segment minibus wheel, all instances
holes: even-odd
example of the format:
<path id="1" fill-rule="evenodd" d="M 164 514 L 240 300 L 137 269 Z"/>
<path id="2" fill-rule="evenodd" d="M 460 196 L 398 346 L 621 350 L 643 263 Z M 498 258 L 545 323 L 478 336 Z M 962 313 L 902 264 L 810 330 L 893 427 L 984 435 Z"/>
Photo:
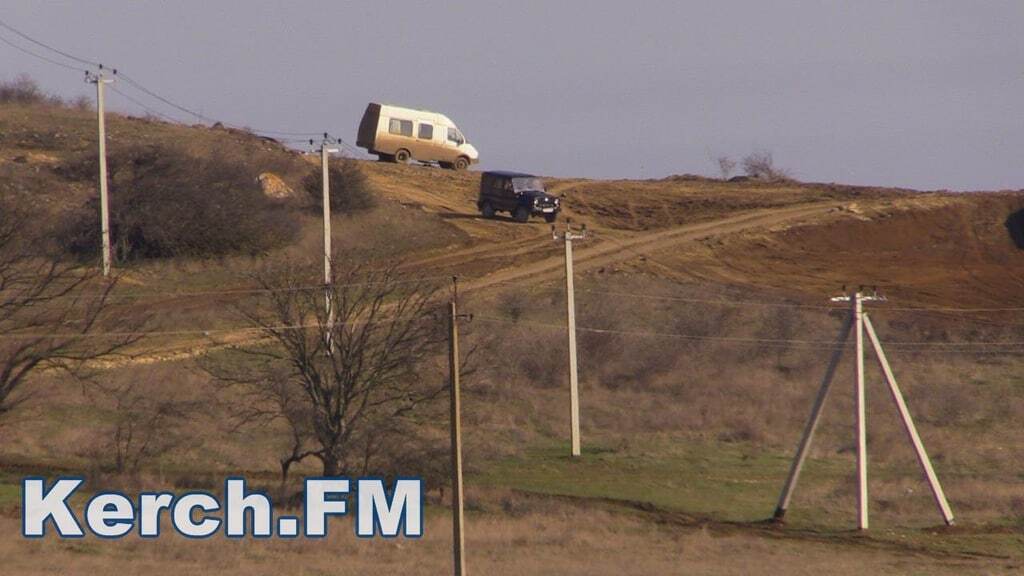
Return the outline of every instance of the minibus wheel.
<path id="1" fill-rule="evenodd" d="M 405 149 L 401 149 L 396 152 L 394 156 L 395 162 L 402 164 L 408 163 L 411 158 L 411 153 Z"/>
<path id="2" fill-rule="evenodd" d="M 459 171 L 467 169 L 469 166 L 470 162 L 468 158 L 464 156 L 460 156 L 454 161 L 453 166 L 455 170 Z"/>

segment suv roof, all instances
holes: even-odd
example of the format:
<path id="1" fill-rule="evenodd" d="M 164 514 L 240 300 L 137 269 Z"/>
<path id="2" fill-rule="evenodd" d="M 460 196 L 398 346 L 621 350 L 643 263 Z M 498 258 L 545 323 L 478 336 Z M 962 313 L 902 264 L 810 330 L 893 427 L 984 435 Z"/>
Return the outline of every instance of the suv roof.
<path id="1" fill-rule="evenodd" d="M 486 171 L 482 173 L 485 176 L 490 176 L 504 178 L 531 177 L 531 178 L 536 177 L 535 175 L 511 171 Z"/>

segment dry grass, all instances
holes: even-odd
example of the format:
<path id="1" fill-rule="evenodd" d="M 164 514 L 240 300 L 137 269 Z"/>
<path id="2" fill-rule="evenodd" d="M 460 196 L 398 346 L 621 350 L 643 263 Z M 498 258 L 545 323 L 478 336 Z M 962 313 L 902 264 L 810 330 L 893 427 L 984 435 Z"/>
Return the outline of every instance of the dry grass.
<path id="1" fill-rule="evenodd" d="M 839 320 L 819 310 L 769 309 L 632 298 L 636 294 L 715 300 L 792 299 L 815 305 L 851 280 L 902 285 L 889 295 L 936 304 L 1020 304 L 1022 252 L 1013 248 L 1004 226 L 1007 212 L 1020 209 L 1020 197 L 906 197 L 890 191 L 783 183 L 721 183 L 694 177 L 641 182 L 550 181 L 554 192 L 566 195 L 569 215 L 596 228 L 596 242 L 751 209 L 833 198 L 870 200 L 881 209 L 862 210 L 852 203 L 815 223 L 697 241 L 577 278 L 580 326 L 722 337 L 832 340 Z M 609 454 L 595 469 L 615 478 L 629 478 L 637 458 L 651 464 L 641 489 L 660 490 L 680 476 L 670 453 L 656 449 L 652 438 L 746 454 L 754 462 L 774 462 L 758 470 L 757 503 L 767 516 L 827 360 L 824 351 L 635 335 L 582 332 L 580 338 L 584 445 Z M 998 564 L 836 543 L 780 540 L 753 534 L 670 528 L 592 506 L 529 502 L 475 494 L 469 535 L 473 573 L 693 573 L 722 574 L 766 572 L 801 573 L 929 573 L 997 572 Z M 937 355 L 892 347 L 889 355 L 959 519 L 994 532 L 1019 527 L 1024 516 L 1017 465 L 1024 457 L 1024 393 L 1020 356 Z M 464 423 L 470 484 L 495 467 L 495 459 L 511 458 L 523 470 L 538 466 L 529 449 L 563 441 L 567 434 L 564 302 L 559 286 L 522 284 L 464 297 L 463 310 L 522 323 L 489 323 L 480 318 L 464 327 L 465 347 L 480 346 L 475 373 L 465 378 Z M 448 571 L 448 521 L 435 513 L 423 542 L 360 542 L 343 527 L 327 542 L 126 541 L 30 542 L 19 539 L 14 518 L 3 519 L 5 573 L 162 573 L 170 567 L 183 572 L 332 574 L 377 571 L 433 574 Z M 373 211 L 335 219 L 335 249 L 362 259 L 434 258 L 418 272 L 481 274 L 558 254 L 541 226 L 519 226 L 473 217 L 478 174 L 366 163 L 368 181 L 384 199 Z M 47 214 L 56 214 L 94 194 L 92 180 L 62 180 L 55 169 L 92 150 L 94 119 L 87 111 L 0 104 L 0 193 L 22 199 Z M 4 431 L 0 455 L 8 474 L 0 498 L 22 472 L 89 471 L 93 464 L 78 447 L 93 445 L 111 419 L 75 387 L 43 375 L 34 384 L 49 393 Z M 233 432 L 214 401 L 191 426 L 192 442 L 150 464 L 134 487 L 209 487 L 228 474 L 246 472 L 261 483 L 274 484 L 282 431 L 271 425 L 248 437 Z M 933 526 L 936 517 L 879 376 L 871 365 L 868 390 L 873 509 L 886 526 Z M 825 415 L 806 480 L 793 507 L 829 518 L 831 528 L 848 525 L 852 500 L 850 358 L 846 358 Z M 185 141 L 195 155 L 222 150 L 298 189 L 311 164 L 277 145 L 237 132 L 179 126 L 111 116 L 111 147 Z M 185 259 L 132 266 L 122 283 L 130 293 L 243 287 L 266 259 L 232 255 L 219 260 Z M 873 315 L 882 340 L 1024 339 L 1017 318 L 886 313 Z M 238 325 L 228 296 L 178 298 L 156 295 L 126 300 L 124 314 L 155 313 L 153 330 Z M 189 362 L 166 362 L 137 377 L 185 396 L 221 399 Z M 317 263 L 322 243 L 319 217 L 304 213 L 299 239 L 269 258 Z M 444 459 L 444 407 L 419 424 L 426 450 Z M 736 513 L 737 493 L 718 494 L 706 509 L 722 514 Z M 143 343 L 153 349 L 198 345 L 207 339 L 155 338 Z M 573 486 L 601 495 L 593 477 L 571 477 Z M 1019 557 L 1019 541 L 1000 541 L 996 553 Z M 97 475 L 96 484 L 121 485 L 126 479 Z M 435 490 L 443 465 L 424 472 Z M 744 285 L 774 286 L 776 290 L 747 290 Z M 938 548 L 967 538 L 951 535 Z M 862 242 L 878 257 L 863 258 Z"/>
<path id="2" fill-rule="evenodd" d="M 831 544 L 773 538 L 740 532 L 656 526 L 632 516 L 592 509 L 581 509 L 550 501 L 506 503 L 506 508 L 517 506 L 515 513 L 472 513 L 467 519 L 467 569 L 473 573 L 498 575 L 553 574 L 571 575 L 672 574 L 742 575 L 758 573 L 813 574 L 913 573 L 934 575 L 980 573 L 1003 569 L 1006 563 L 980 559 L 930 558 L 898 550 L 879 550 L 854 544 Z M 439 509 L 427 517 L 425 537 L 419 540 L 366 541 L 355 538 L 346 522 L 336 522 L 326 540 L 262 541 L 231 541 L 220 537 L 196 542 L 171 535 L 152 542 L 130 537 L 123 541 L 101 541 L 91 538 L 75 541 L 25 541 L 19 537 L 15 519 L 0 519 L 0 553 L 4 558 L 5 574 L 24 576 L 50 574 L 86 575 L 177 573 L 236 575 L 334 575 L 380 573 L 420 575 L 446 574 L 451 570 L 450 521 Z"/>

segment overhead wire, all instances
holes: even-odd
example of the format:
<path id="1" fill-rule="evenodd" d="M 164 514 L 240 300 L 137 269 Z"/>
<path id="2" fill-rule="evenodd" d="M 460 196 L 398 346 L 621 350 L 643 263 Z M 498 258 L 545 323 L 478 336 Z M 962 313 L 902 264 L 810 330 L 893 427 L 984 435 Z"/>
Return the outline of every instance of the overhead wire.
<path id="1" fill-rule="evenodd" d="M 134 89 L 178 111 L 214 125 L 219 122 L 223 125 L 260 134 L 284 136 L 317 136 L 323 132 L 310 132 L 288 131 L 236 126 L 213 118 L 176 102 L 147 87 L 140 82 L 116 67 L 109 67 L 113 75 Z M 96 68 L 104 68 L 103 64 L 99 62 L 80 57 L 51 45 L 25 33 L 0 19 L 0 27 L 38 46 L 77 63 Z M 82 72 L 88 72 L 88 70 L 58 61 L 18 45 L 0 36 L 0 41 L 22 52 L 39 59 L 64 68 Z M 151 113 L 160 114 L 136 100 L 130 100 Z M 122 96 L 130 97 L 119 91 Z"/>
<path id="2" fill-rule="evenodd" d="M 34 44 L 51 51 L 73 61 L 89 66 L 96 67 L 103 66 L 98 62 L 82 58 L 59 49 L 41 41 L 17 29 L 0 18 L 0 27 L 5 29 Z"/>
<path id="3" fill-rule="evenodd" d="M 806 349 L 832 350 L 849 348 L 850 344 L 837 348 L 835 340 L 822 340 L 740 337 L 689 334 L 659 331 L 612 329 L 576 325 L 576 330 L 580 332 L 600 334 L 660 337 L 697 341 Z M 885 346 L 913 348 L 915 352 L 939 352 L 952 351 L 997 353 L 1017 353 L 1019 351 L 1005 348 L 1020 348 L 1019 353 L 1024 354 L 1024 341 L 982 342 L 960 341 L 956 342 L 886 341 Z M 562 324 L 525 320 L 516 320 L 484 315 L 473 314 L 473 319 L 508 324 L 547 328 L 564 331 L 568 328 Z M 998 346 L 1002 349 L 987 351 L 969 349 L 973 346 Z M 929 350 L 932 346 L 942 348 Z M 968 348 L 956 350 L 962 347 Z"/>
<path id="4" fill-rule="evenodd" d="M 46 62 L 63 68 L 80 72 L 87 72 L 86 69 L 78 67 L 52 59 L 16 44 L 4 37 L 0 35 L 0 42 L 1 42 L 21 52 Z"/>
<path id="5" fill-rule="evenodd" d="M 618 330 L 587 327 L 577 327 L 580 331 L 611 334 L 658 336 L 709 341 L 760 344 L 810 345 L 819 346 L 831 344 L 827 341 L 703 336 L 661 332 Z M 732 300 L 717 300 L 641 294 L 606 290 L 583 290 L 592 293 L 616 296 L 677 301 L 702 304 L 736 306 L 759 306 L 829 310 L 842 310 L 846 307 L 775 302 Z M 129 75 L 112 68 L 113 74 L 134 89 L 176 110 L 209 123 L 218 123 L 215 119 L 173 101 L 150 89 Z M 235 289 L 183 292 L 153 292 L 145 295 L 165 296 L 173 299 L 197 296 L 265 293 L 281 291 L 316 290 L 325 289 L 323 285 L 275 289 Z M 966 308 L 944 307 L 912 307 L 882 306 L 875 310 L 913 312 L 977 313 L 1012 312 L 1024 311 L 1023 307 Z M 80 57 L 41 41 L 17 29 L 0 19 L 0 27 L 29 42 L 79 64 L 103 68 L 101 63 Z M 914 347 L 991 346 L 1001 347 L 1022 346 L 1024 342 L 1000 341 L 982 342 L 891 342 L 887 345 Z M 35 58 L 66 69 L 84 72 L 88 70 L 51 58 L 19 45 L 0 34 L 0 42 Z M 327 136 L 321 132 L 307 132 L 272 130 L 256 128 L 235 127 L 261 135 L 274 136 Z M 161 335 L 208 334 L 212 332 L 258 330 L 259 327 L 203 330 L 131 333 L 135 335 Z M 151 108 L 139 100 L 110 85 L 112 90 L 149 113 L 170 122 L 180 121 Z M 359 150 L 340 138 L 334 138 L 334 143 L 357 155 Z M 113 299 L 136 298 L 141 296 L 114 294 Z M 479 316 L 485 321 L 503 321 L 498 318 Z M 308 140 L 296 138 L 286 141 L 298 143 Z M 558 326 L 534 322 L 530 325 Z M 432 278 L 428 277 L 410 281 L 419 282 Z M 54 333 L 46 337 L 66 337 Z M 346 284 L 341 286 L 354 286 L 360 284 Z M 113 333 L 102 336 L 112 337 Z"/>
<path id="6" fill-rule="evenodd" d="M 149 107 L 137 99 L 119 89 L 113 85 L 108 85 L 107 88 L 123 97 L 130 102 L 134 103 L 146 112 L 155 116 L 165 121 L 176 124 L 180 124 L 180 121 L 172 117 L 166 115 Z"/>

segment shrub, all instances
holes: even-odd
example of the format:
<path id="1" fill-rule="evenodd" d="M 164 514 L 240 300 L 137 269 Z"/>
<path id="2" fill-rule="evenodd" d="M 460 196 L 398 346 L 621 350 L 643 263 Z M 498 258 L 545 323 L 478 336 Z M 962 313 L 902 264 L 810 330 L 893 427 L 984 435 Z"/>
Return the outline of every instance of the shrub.
<path id="1" fill-rule="evenodd" d="M 745 173 L 749 177 L 767 181 L 772 181 L 789 180 L 791 177 L 789 171 L 775 166 L 772 153 L 767 151 L 756 151 L 745 157 L 742 161 L 742 166 Z"/>
<path id="2" fill-rule="evenodd" d="M 108 163 L 110 178 L 110 218 L 111 234 L 119 259 L 189 256 L 216 256 L 234 253 L 258 254 L 282 245 L 294 238 L 299 226 L 294 216 L 287 206 L 265 197 L 253 173 L 244 166 L 219 156 L 196 158 L 177 148 L 155 146 L 147 149 L 113 155 Z M 67 249 L 76 254 L 89 255 L 98 253 L 100 248 L 98 199 L 94 198 L 68 222 L 64 236 Z M 62 173 L 69 177 L 95 173 L 96 157 L 92 156 L 65 168 Z"/>
<path id="3" fill-rule="evenodd" d="M 32 104 L 46 104 L 59 105 L 63 104 L 62 100 L 58 97 L 46 94 L 33 79 L 23 74 L 11 81 L 0 82 L 0 102 L 5 103 Z"/>
<path id="4" fill-rule="evenodd" d="M 720 156 L 716 160 L 722 180 L 724 181 L 729 180 L 736 166 L 736 162 L 728 156 Z"/>
<path id="5" fill-rule="evenodd" d="M 371 209 L 376 205 L 376 200 L 367 178 L 356 161 L 346 158 L 337 163 L 329 164 L 329 173 L 331 208 L 332 213 L 350 214 Z M 313 206 L 318 209 L 322 209 L 322 168 L 317 168 L 303 180 L 303 187 L 310 199 Z"/>

